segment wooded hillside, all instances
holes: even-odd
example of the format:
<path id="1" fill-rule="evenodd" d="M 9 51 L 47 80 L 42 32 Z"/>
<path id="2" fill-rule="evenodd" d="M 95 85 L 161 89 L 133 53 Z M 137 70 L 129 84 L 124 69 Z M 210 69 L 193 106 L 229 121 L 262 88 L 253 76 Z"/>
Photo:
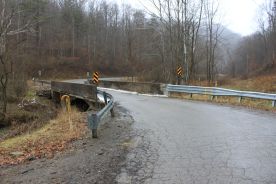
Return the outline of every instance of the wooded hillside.
<path id="1" fill-rule="evenodd" d="M 260 19 L 260 31 L 254 34 L 241 39 L 238 43 L 233 44 L 233 40 L 238 40 L 239 36 L 233 34 L 225 35 L 225 28 L 220 24 L 219 1 L 213 0 L 146 0 L 152 5 L 144 10 L 140 10 L 125 4 L 119 5 L 112 1 L 84 0 L 0 0 L 0 7 L 0 51 L 1 101 L 6 101 L 8 95 L 19 96 L 24 94 L 25 81 L 34 77 L 39 77 L 39 70 L 42 78 L 56 79 L 85 77 L 86 72 L 98 71 L 101 76 L 136 76 L 145 81 L 172 83 L 191 83 L 196 80 L 206 80 L 210 86 L 218 78 L 219 74 L 227 74 L 232 77 L 241 76 L 247 77 L 251 74 L 267 70 L 274 67 L 275 63 L 276 35 L 276 2 L 268 0 L 265 12 L 265 16 Z M 183 71 L 181 76 L 177 76 L 176 71 L 181 66 Z"/>

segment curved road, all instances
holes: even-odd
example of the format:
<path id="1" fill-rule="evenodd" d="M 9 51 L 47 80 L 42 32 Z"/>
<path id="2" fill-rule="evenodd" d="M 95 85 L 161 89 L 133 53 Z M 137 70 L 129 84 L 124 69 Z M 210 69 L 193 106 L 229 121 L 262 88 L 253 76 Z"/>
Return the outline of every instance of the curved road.
<path id="1" fill-rule="evenodd" d="M 164 183 L 168 184 L 173 183 L 220 183 L 276 183 L 276 115 L 269 113 L 258 111 L 252 111 L 242 108 L 224 106 L 206 103 L 166 98 L 153 97 L 121 93 L 116 91 L 108 90 L 119 104 L 128 110 L 134 119 L 136 131 L 144 131 L 149 133 L 141 135 L 140 143 L 142 139 L 147 141 L 147 148 L 135 148 L 129 153 L 127 166 L 122 170 L 122 174 L 118 178 L 119 183 Z M 140 167 L 135 170 L 139 162 Z"/>

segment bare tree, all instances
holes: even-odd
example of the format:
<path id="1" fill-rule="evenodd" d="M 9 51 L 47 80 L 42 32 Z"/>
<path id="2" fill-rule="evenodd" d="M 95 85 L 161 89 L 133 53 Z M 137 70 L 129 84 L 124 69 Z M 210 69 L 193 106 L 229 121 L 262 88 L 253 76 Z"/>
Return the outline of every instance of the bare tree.
<path id="1" fill-rule="evenodd" d="M 4 115 L 7 111 L 7 89 L 9 81 L 9 76 L 12 71 L 13 67 L 13 62 L 9 60 L 9 57 L 7 49 L 7 45 L 9 41 L 9 38 L 15 36 L 19 34 L 25 33 L 30 30 L 31 27 L 33 22 L 30 20 L 26 23 L 20 26 L 15 26 L 16 22 L 15 20 L 16 18 L 16 14 L 19 13 L 15 7 L 7 2 L 6 0 L 1 0 L 0 9 L 1 14 L 0 17 L 0 60 L 1 66 L 0 81 L 2 89 L 2 94 L 1 98 L 3 102 L 3 107 L 2 112 Z"/>
<path id="2" fill-rule="evenodd" d="M 199 32 L 201 25 L 203 14 L 203 0 L 198 1 L 184 0 L 149 0 L 155 9 L 155 11 L 149 12 L 160 18 L 160 22 L 165 29 L 165 34 L 167 34 L 166 47 L 166 55 L 168 55 L 168 61 L 170 61 L 170 81 L 174 82 L 176 78 L 176 73 L 175 71 L 177 66 L 181 66 L 184 70 L 185 80 L 188 83 L 190 79 L 192 79 L 195 74 L 195 66 L 198 61 L 196 57 L 198 51 L 200 51 L 197 44 L 199 40 Z M 177 83 L 180 83 L 180 77 L 177 78 Z"/>
<path id="3" fill-rule="evenodd" d="M 206 73 L 207 79 L 209 84 L 215 80 L 215 65 L 216 67 L 215 58 L 216 50 L 218 46 L 219 39 L 223 31 L 221 25 L 215 22 L 218 12 L 218 2 L 212 1 L 206 1 L 204 6 L 205 10 L 206 18 L 206 36 L 207 34 L 206 41 L 206 51 L 207 55 L 206 62 Z"/>
<path id="4" fill-rule="evenodd" d="M 199 32 L 199 31 L 201 27 L 203 12 L 203 0 L 201 0 L 199 4 L 194 6 L 192 11 L 195 13 L 192 15 L 191 24 L 191 30 L 190 43 L 191 41 L 190 48 L 190 57 L 189 74 L 189 79 L 194 79 L 195 75 L 195 66 L 197 63 L 196 59 L 196 55 L 198 50 Z"/>

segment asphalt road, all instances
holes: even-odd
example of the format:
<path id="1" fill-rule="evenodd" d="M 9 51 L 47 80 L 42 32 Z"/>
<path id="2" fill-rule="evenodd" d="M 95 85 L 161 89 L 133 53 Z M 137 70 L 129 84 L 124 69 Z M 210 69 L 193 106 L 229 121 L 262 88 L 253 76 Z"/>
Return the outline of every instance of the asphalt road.
<path id="1" fill-rule="evenodd" d="M 140 132 L 134 146 L 133 150 L 129 153 L 126 167 L 122 169 L 121 175 L 116 178 L 119 183 L 164 183 L 168 184 L 177 183 L 198 183 L 202 184 L 207 183 L 272 183 L 276 183 L 276 115 L 260 111 L 255 111 L 237 107 L 223 106 L 209 103 L 197 102 L 176 99 L 153 97 L 129 94 L 112 91 L 107 91 L 112 94 L 117 102 L 129 111 L 135 121 L 134 125 L 135 131 Z"/>

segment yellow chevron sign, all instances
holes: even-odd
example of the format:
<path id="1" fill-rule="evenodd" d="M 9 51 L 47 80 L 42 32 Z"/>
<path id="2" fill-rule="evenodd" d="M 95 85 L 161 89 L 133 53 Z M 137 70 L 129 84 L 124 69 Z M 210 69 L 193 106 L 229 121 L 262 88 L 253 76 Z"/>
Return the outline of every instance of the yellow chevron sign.
<path id="1" fill-rule="evenodd" d="M 94 84 L 98 84 L 99 82 L 99 73 L 98 72 L 94 72 L 93 77 L 93 82 Z"/>
<path id="2" fill-rule="evenodd" d="M 181 77 L 183 74 L 183 68 L 181 66 L 177 68 L 177 75 Z"/>

